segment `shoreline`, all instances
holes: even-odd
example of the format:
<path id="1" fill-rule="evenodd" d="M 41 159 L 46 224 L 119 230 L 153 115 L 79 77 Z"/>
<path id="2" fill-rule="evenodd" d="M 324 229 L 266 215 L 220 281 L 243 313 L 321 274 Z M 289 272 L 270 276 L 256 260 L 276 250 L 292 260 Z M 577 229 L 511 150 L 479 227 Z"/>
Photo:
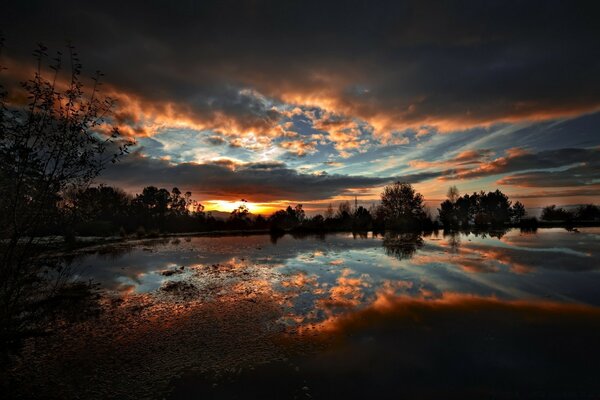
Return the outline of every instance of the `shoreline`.
<path id="1" fill-rule="evenodd" d="M 600 227 L 600 221 L 584 221 L 573 223 L 538 221 L 537 225 L 530 226 L 518 224 L 509 224 L 502 226 L 496 226 L 480 227 L 472 225 L 467 228 L 455 227 L 433 229 L 429 230 L 398 230 L 390 229 L 381 231 L 372 229 L 364 230 L 341 229 L 337 230 L 325 230 L 301 228 L 283 230 L 261 229 L 227 230 L 200 231 L 190 232 L 168 232 L 148 235 L 140 237 L 133 234 L 126 236 L 75 236 L 74 241 L 66 242 L 62 236 L 47 236 L 38 238 L 38 245 L 50 245 L 50 253 L 75 251 L 97 246 L 167 238 L 188 237 L 225 237 L 238 236 L 269 235 L 277 237 L 282 237 L 286 235 L 323 235 L 339 233 L 350 233 L 363 234 L 372 232 L 378 235 L 388 233 L 416 233 L 420 234 L 443 231 L 456 233 L 461 232 L 483 233 L 488 232 L 496 232 L 513 229 L 519 229 L 529 232 L 534 232 L 538 229 L 562 228 L 577 231 L 577 228 Z"/>
<path id="2" fill-rule="evenodd" d="M 539 222 L 537 226 L 522 226 L 518 224 L 512 224 L 501 227 L 484 227 L 471 226 L 467 228 L 442 228 L 431 230 L 386 230 L 382 231 L 366 230 L 327 230 L 293 229 L 274 231 L 270 229 L 228 230 L 201 231 L 176 233 L 170 232 L 140 237 L 134 235 L 126 236 L 76 236 L 74 242 L 66 243 L 62 237 L 55 236 L 51 237 L 45 237 L 45 243 L 56 245 L 55 250 L 61 252 L 65 251 L 69 252 L 96 246 L 123 243 L 169 238 L 186 237 L 221 237 L 267 235 L 282 237 L 288 234 L 293 235 L 323 235 L 341 233 L 367 233 L 384 234 L 389 232 L 396 233 L 419 233 L 419 234 L 444 231 L 449 232 L 464 232 L 468 231 L 474 233 L 496 232 L 504 230 L 519 229 L 526 231 L 534 231 L 538 229 L 544 229 L 563 228 L 567 230 L 572 230 L 577 228 L 600 227 L 600 222 L 590 221 L 585 221 L 579 223 L 567 224 L 559 222 Z"/>

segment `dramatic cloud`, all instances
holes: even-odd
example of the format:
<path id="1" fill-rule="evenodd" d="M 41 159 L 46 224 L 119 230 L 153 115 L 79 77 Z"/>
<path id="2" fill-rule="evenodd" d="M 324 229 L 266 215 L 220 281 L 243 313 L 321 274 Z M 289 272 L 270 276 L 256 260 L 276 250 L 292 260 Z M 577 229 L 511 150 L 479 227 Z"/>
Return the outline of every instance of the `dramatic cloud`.
<path id="1" fill-rule="evenodd" d="M 580 182 L 591 182 L 598 177 L 598 172 L 600 156 L 600 149 L 561 149 L 545 151 L 537 153 L 531 153 L 518 148 L 507 149 L 507 155 L 496 159 L 490 162 L 484 163 L 473 169 L 466 169 L 458 170 L 444 177 L 443 179 L 469 179 L 508 173 L 517 171 L 550 169 L 576 165 L 578 166 L 566 171 L 548 171 L 542 172 L 547 178 L 546 183 L 539 186 L 576 186 Z M 562 185 L 557 182 L 547 185 L 552 174 L 563 181 L 571 176 L 569 185 Z M 517 178 L 510 183 L 503 179 L 504 184 L 515 184 Z"/>
<path id="2" fill-rule="evenodd" d="M 522 173 L 504 177 L 497 182 L 503 185 L 511 185 L 529 187 L 560 187 L 596 185 L 600 183 L 600 159 L 593 165 L 586 164 L 560 171 L 540 171 L 528 173 Z"/>
<path id="3" fill-rule="evenodd" d="M 455 168 L 468 166 L 476 164 L 480 164 L 489 159 L 493 151 L 486 149 L 481 150 L 468 150 L 460 152 L 454 157 L 447 160 L 435 161 L 413 160 L 409 161 L 409 165 L 412 167 L 421 169 L 426 168 Z"/>
<path id="4" fill-rule="evenodd" d="M 317 106 L 329 111 L 366 120 L 384 140 L 392 131 L 424 126 L 437 126 L 442 130 L 523 119 L 545 119 L 597 109 L 600 104 L 598 23 L 584 7 L 571 7 L 568 2 L 532 3 L 515 2 L 477 3 L 462 7 L 417 1 L 388 2 L 384 4 L 320 2 L 287 3 L 278 1 L 177 3 L 125 2 L 106 1 L 99 7 L 88 3 L 63 1 L 56 4 L 32 1 L 12 3 L 3 9 L 2 25 L 7 35 L 9 53 L 23 60 L 30 56 L 30 48 L 42 38 L 54 45 L 68 37 L 76 42 L 87 62 L 106 71 L 111 85 L 156 112 L 189 114 L 191 120 L 206 121 L 217 128 L 270 130 L 279 118 L 259 96 L 289 103 Z M 23 16 L 27 16 L 29 29 L 22 28 Z"/>
<path id="5" fill-rule="evenodd" d="M 600 111 L 600 23 L 587 5 L 563 1 L 533 2 L 501 1 L 449 4 L 416 0 L 371 2 L 347 1 L 232 1 L 178 2 L 104 1 L 101 5 L 72 0 L 50 3 L 36 0 L 10 2 L 1 9 L 0 26 L 7 41 L 0 64 L 9 68 L 0 74 L 0 81 L 11 90 L 35 71 L 30 51 L 42 40 L 52 51 L 64 49 L 65 39 L 76 45 L 87 75 L 98 68 L 105 73 L 103 92 L 118 101 L 114 121 L 127 136 L 138 139 L 137 152 L 107 172 L 103 179 L 138 189 L 144 184 L 180 185 L 207 196 L 230 198 L 254 196 L 261 199 L 324 199 L 375 187 L 397 177 L 413 182 L 425 182 L 426 196 L 443 196 L 439 180 L 464 182 L 467 189 L 494 189 L 496 184 L 523 188 L 552 187 L 592 187 L 598 183 Z M 239 160 L 234 168 L 210 161 L 218 158 Z M 286 163 L 269 169 L 252 167 L 265 162 Z M 486 187 L 469 187 L 471 181 Z"/>
<path id="6" fill-rule="evenodd" d="M 102 181 L 124 187 L 134 191 L 140 191 L 145 185 L 176 186 L 183 190 L 191 190 L 196 197 L 238 200 L 244 198 L 256 202 L 264 202 L 280 200 L 293 200 L 304 201 L 328 199 L 339 195 L 348 194 L 351 190 L 381 186 L 395 180 L 399 180 L 414 183 L 437 176 L 435 174 L 427 173 L 396 177 L 377 178 L 373 177 L 320 174 L 302 174 L 288 168 L 283 163 L 271 162 L 242 163 L 225 159 L 202 164 L 194 163 L 185 163 L 173 164 L 165 160 L 159 160 L 142 156 L 136 151 L 120 163 L 108 169 L 102 177 Z"/>

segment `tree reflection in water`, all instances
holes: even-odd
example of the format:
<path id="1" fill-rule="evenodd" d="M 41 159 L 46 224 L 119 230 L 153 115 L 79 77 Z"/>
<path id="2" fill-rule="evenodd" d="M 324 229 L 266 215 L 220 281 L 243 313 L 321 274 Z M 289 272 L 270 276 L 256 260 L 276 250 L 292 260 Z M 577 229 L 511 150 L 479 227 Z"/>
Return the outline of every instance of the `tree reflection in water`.
<path id="1" fill-rule="evenodd" d="M 39 272 L 32 276 L 19 287 L 20 291 L 17 302 L 8 297 L 6 292 L 2 293 L 0 300 L 2 307 L 0 337 L 0 361 L 2 366 L 8 366 L 8 360 L 12 357 L 19 354 L 24 343 L 28 339 L 46 336 L 55 333 L 60 333 L 63 328 L 72 324 L 84 321 L 91 317 L 97 316 L 101 309 L 99 304 L 100 292 L 98 285 L 91 281 L 77 280 L 72 267 L 72 257 L 52 257 L 40 261 L 35 264 Z M 4 372 L 0 369 L 0 375 Z"/>
<path id="2" fill-rule="evenodd" d="M 421 233 L 409 233 L 387 232 L 384 235 L 382 242 L 384 248 L 387 255 L 395 257 L 400 260 L 409 259 L 415 254 L 417 250 L 423 246 L 423 239 Z"/>
<path id="3" fill-rule="evenodd" d="M 461 243 L 460 233 L 455 231 L 452 231 L 448 233 L 444 232 L 444 237 L 447 238 L 449 249 L 452 254 L 458 254 L 459 252 L 460 247 Z"/>

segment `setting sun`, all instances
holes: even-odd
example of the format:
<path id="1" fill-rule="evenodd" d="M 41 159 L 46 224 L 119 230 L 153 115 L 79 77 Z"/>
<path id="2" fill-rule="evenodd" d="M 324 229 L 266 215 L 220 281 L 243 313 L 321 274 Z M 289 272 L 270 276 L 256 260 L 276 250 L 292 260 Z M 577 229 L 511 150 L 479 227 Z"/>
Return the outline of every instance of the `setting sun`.
<path id="1" fill-rule="evenodd" d="M 256 203 L 244 201 L 211 200 L 206 202 L 205 206 L 207 211 L 213 211 L 230 212 L 245 204 L 251 214 L 266 214 L 270 212 L 274 209 L 273 206 L 268 205 L 263 203 Z"/>

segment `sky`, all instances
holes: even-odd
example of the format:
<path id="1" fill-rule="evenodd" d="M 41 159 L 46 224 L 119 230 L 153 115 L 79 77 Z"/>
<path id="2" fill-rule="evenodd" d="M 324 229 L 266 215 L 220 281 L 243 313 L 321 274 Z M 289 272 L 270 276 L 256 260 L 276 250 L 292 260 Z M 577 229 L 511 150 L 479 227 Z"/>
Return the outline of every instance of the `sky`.
<path id="1" fill-rule="evenodd" d="M 240 199 L 246 199 L 255 213 L 297 203 L 313 213 L 347 198 L 368 206 L 377 200 L 383 186 L 397 180 L 412 183 L 434 209 L 452 184 L 462 193 L 499 189 L 532 209 L 547 204 L 567 205 L 600 201 L 600 23 L 592 2 L 562 1 L 486 1 L 482 2 L 378 1 L 104 1 L 13 1 L 1 6 L 0 27 L 6 41 L 0 80 L 10 89 L 35 68 L 32 52 L 40 41 L 52 50 L 64 50 L 67 40 L 76 46 L 87 76 L 100 69 L 104 74 L 102 92 L 118 102 L 110 121 L 136 143 L 128 156 L 106 169 L 97 181 L 122 187 L 133 194 L 150 185 L 189 191 L 209 209 L 231 210 Z"/>

